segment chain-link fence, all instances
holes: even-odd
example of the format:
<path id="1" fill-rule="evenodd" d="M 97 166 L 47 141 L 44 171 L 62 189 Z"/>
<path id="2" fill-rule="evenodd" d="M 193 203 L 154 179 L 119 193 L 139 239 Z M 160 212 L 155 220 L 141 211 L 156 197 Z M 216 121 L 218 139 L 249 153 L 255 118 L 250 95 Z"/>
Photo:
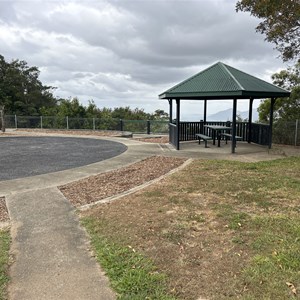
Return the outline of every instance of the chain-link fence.
<path id="1" fill-rule="evenodd" d="M 297 121 L 286 122 L 280 121 L 274 122 L 273 127 L 273 143 L 283 144 L 299 146 L 300 144 L 300 124 L 299 120 L 295 120 Z"/>
<path id="2" fill-rule="evenodd" d="M 8 128 L 56 129 L 77 130 L 75 129 L 88 130 L 103 130 L 126 131 L 134 133 L 142 133 L 167 134 L 169 131 L 168 121 L 152 120 L 135 120 L 115 119 L 111 118 L 107 119 L 93 118 L 74 118 L 64 117 L 42 116 L 27 116 L 5 115 L 5 127 Z M 300 146 L 300 120 L 296 120 L 291 122 L 279 121 L 274 122 L 273 129 L 273 143 L 285 144 L 290 145 Z M 0 124 L 1 129 L 2 124 Z"/>
<path id="3" fill-rule="evenodd" d="M 41 116 L 21 116 L 5 115 L 5 128 L 20 128 L 43 129 L 86 130 L 104 130 L 125 131 L 129 131 L 135 133 L 141 133 L 168 134 L 168 121 L 154 120 L 131 120 L 115 119 L 111 118 L 107 119 L 93 118 L 75 118 L 63 117 Z"/>

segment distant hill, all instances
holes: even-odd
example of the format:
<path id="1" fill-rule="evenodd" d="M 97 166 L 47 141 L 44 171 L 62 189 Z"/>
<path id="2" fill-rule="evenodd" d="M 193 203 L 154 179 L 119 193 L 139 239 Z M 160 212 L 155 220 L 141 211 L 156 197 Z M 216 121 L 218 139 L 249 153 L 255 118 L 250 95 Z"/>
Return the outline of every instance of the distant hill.
<path id="1" fill-rule="evenodd" d="M 208 115 L 207 120 L 210 121 L 231 121 L 232 119 L 232 108 L 230 108 L 225 110 L 224 110 L 211 115 Z M 237 115 L 239 115 L 244 121 L 244 119 L 248 119 L 249 112 L 247 111 L 237 111 Z M 252 121 L 256 121 L 259 119 L 257 109 L 253 109 L 252 116 Z"/>

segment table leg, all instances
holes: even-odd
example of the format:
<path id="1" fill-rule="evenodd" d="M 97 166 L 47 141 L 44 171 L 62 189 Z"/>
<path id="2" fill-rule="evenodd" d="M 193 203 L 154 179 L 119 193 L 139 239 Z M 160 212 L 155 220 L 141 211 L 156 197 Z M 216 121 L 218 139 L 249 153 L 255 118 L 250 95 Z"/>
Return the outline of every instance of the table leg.
<path id="1" fill-rule="evenodd" d="M 216 134 L 215 130 L 212 131 L 213 145 L 215 145 Z"/>
<path id="2" fill-rule="evenodd" d="M 220 147 L 221 133 L 219 132 L 217 133 L 218 143 L 218 147 Z"/>

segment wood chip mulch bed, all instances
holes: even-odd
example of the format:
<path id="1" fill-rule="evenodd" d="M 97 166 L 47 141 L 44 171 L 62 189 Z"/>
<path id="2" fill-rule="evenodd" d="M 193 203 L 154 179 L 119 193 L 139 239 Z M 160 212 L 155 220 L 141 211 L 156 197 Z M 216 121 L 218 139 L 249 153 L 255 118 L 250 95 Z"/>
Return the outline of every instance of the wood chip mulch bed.
<path id="1" fill-rule="evenodd" d="M 10 220 L 8 212 L 6 205 L 5 199 L 4 197 L 0 197 L 0 222 L 6 222 Z"/>
<path id="2" fill-rule="evenodd" d="M 102 199 L 119 194 L 147 182 L 159 177 L 165 174 L 184 163 L 188 159 L 181 158 L 157 156 L 153 156 L 144 160 L 122 168 L 86 178 L 66 185 L 60 186 L 59 188 L 66 198 L 76 207 L 96 202 Z"/>
<path id="3" fill-rule="evenodd" d="M 24 132 L 43 133 L 56 133 L 61 134 L 76 135 L 95 136 L 106 136 L 119 137 L 123 135 L 124 134 L 120 131 L 102 131 L 94 130 L 96 131 L 88 130 L 65 130 L 37 129 L 19 129 L 15 132 Z"/>

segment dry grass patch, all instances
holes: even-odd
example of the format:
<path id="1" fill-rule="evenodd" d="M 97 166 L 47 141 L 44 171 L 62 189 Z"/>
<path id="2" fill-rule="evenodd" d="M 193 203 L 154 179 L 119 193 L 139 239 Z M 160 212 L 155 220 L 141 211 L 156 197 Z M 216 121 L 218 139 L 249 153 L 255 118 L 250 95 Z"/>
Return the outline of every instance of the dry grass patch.
<path id="1" fill-rule="evenodd" d="M 85 221 L 93 225 L 93 235 L 102 237 L 116 244 L 134 248 L 138 252 L 152 260 L 160 272 L 167 273 L 169 294 L 180 299 L 197 299 L 201 297 L 211 299 L 287 299 L 298 296 L 300 287 L 299 265 L 300 257 L 300 202 L 300 158 L 288 158 L 281 160 L 258 163 L 247 163 L 220 161 L 196 161 L 183 170 L 168 177 L 156 184 L 116 202 L 100 206 L 82 214 Z"/>

